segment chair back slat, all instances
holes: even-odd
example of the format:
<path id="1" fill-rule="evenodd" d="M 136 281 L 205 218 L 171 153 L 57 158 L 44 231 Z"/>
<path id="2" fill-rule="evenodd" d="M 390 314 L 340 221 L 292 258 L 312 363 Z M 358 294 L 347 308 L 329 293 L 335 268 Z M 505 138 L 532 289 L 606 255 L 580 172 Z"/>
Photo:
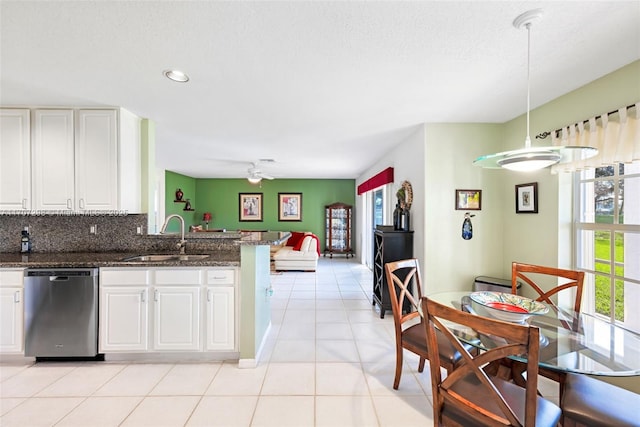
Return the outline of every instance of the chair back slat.
<path id="1" fill-rule="evenodd" d="M 516 294 L 518 281 L 523 281 L 528 285 L 539 295 L 535 300 L 545 302 L 557 310 L 557 305 L 551 298 L 561 291 L 571 288 L 575 288 L 575 296 L 573 308 L 573 312 L 580 313 L 584 278 L 585 273 L 580 271 L 570 270 L 516 262 L 512 262 L 512 293 Z M 541 288 L 530 275 L 538 275 L 551 276 L 556 278 L 563 278 L 570 281 L 556 286 L 546 291 Z"/>
<path id="2" fill-rule="evenodd" d="M 429 355 L 426 336 L 420 311 L 421 305 L 422 285 L 419 262 L 414 258 L 385 263 L 385 276 L 393 313 L 396 348 L 396 367 L 393 389 L 398 389 L 403 367 L 403 355 L 405 349 L 419 356 L 418 372 L 422 372 Z M 443 357 L 439 358 L 438 364 L 449 373 L 453 371 L 460 360 L 460 355 L 453 347 L 441 348 Z M 431 345 L 437 347 L 437 343 Z"/>
<path id="3" fill-rule="evenodd" d="M 419 263 L 417 259 L 413 258 L 386 263 L 385 268 L 392 309 L 396 326 L 401 328 L 402 324 L 414 318 L 419 317 L 418 307 L 419 299 L 422 294 L 422 284 Z M 409 302 L 412 310 L 405 310 L 405 300 Z"/>
<path id="4" fill-rule="evenodd" d="M 443 411 L 448 405 L 471 420 L 487 425 L 506 426 L 534 426 L 536 417 L 537 391 L 537 372 L 539 353 L 539 328 L 531 326 L 516 324 L 470 314 L 436 302 L 424 296 L 421 300 L 431 364 L 432 385 L 434 408 L 434 425 L 448 425 L 443 417 Z M 510 356 L 522 357 L 527 360 L 528 379 L 524 393 L 526 397 L 524 411 L 512 407 L 497 385 L 496 380 L 483 369 L 490 362 L 497 361 Z M 475 354 L 470 353 L 448 325 L 454 323 L 474 329 L 477 333 L 502 338 L 497 347 Z M 462 355 L 463 361 L 443 380 L 439 367 L 439 357 L 437 343 L 436 330 L 440 331 Z M 489 406 L 481 406 L 475 401 L 474 396 L 466 396 L 459 390 L 464 390 L 464 383 L 474 382 L 480 383 L 484 400 L 489 402 Z"/>

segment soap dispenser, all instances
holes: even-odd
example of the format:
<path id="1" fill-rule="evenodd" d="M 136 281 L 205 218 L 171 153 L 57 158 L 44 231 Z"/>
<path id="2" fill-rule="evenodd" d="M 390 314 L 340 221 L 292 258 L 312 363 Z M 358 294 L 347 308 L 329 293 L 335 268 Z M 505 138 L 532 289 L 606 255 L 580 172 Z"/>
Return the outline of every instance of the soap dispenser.
<path id="1" fill-rule="evenodd" d="M 29 232 L 28 227 L 24 227 L 24 228 L 21 233 L 21 253 L 30 253 L 31 251 L 31 240 Z"/>

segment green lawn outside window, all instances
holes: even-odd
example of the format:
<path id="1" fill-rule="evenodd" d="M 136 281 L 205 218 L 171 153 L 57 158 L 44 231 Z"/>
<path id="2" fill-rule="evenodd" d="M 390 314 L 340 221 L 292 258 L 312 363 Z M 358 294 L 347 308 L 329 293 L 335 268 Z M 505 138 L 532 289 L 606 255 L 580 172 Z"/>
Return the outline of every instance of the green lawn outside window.
<path id="1" fill-rule="evenodd" d="M 595 267 L 596 271 L 607 275 L 596 274 L 595 281 L 595 309 L 597 313 L 610 317 L 611 308 L 610 303 L 610 279 L 609 275 L 611 266 L 610 259 L 611 248 L 610 247 L 610 233 L 607 231 L 595 233 L 595 259 L 601 262 L 596 261 Z M 615 275 L 619 277 L 624 277 L 624 269 L 623 265 L 624 259 L 624 240 L 621 233 L 614 233 L 616 249 L 615 252 Z M 619 321 L 624 321 L 624 284 L 623 280 L 615 280 L 615 319 Z"/>

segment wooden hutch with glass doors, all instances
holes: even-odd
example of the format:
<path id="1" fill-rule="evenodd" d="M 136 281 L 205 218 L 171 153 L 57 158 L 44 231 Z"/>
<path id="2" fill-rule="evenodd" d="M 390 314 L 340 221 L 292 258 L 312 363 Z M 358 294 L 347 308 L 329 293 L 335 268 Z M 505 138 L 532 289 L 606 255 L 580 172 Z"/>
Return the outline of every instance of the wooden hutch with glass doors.
<path id="1" fill-rule="evenodd" d="M 354 255 L 351 247 L 352 213 L 352 206 L 342 203 L 334 203 L 325 207 L 326 233 L 326 243 L 324 252 L 324 256 L 328 255 L 332 258 L 333 254 L 342 254 L 353 257 Z"/>

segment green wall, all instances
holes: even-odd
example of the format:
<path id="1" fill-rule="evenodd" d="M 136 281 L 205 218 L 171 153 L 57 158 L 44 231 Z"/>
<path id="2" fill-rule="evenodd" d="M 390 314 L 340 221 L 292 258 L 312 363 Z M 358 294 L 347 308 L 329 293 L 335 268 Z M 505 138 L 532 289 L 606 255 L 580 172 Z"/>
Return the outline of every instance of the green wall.
<path id="1" fill-rule="evenodd" d="M 187 227 L 191 225 L 204 225 L 202 218 L 204 212 L 210 212 L 213 216 L 208 228 L 223 228 L 229 230 L 245 229 L 252 230 L 297 231 L 311 231 L 319 237 L 323 247 L 325 235 L 324 222 L 325 206 L 332 203 L 341 202 L 355 206 L 355 179 L 285 179 L 263 180 L 261 185 L 252 185 L 245 179 L 192 178 L 166 170 L 165 182 L 166 192 L 166 215 L 173 213 L 183 214 Z M 263 193 L 263 222 L 239 222 L 239 193 Z M 278 221 L 278 193 L 302 193 L 302 221 Z M 189 198 L 195 211 L 190 214 L 182 211 L 183 205 L 173 204 L 176 188 L 181 188 L 185 194 L 184 198 Z M 173 232 L 177 230 L 177 224 L 171 223 Z M 355 227 L 355 219 L 351 222 Z M 355 234 L 353 229 L 352 240 Z"/>

